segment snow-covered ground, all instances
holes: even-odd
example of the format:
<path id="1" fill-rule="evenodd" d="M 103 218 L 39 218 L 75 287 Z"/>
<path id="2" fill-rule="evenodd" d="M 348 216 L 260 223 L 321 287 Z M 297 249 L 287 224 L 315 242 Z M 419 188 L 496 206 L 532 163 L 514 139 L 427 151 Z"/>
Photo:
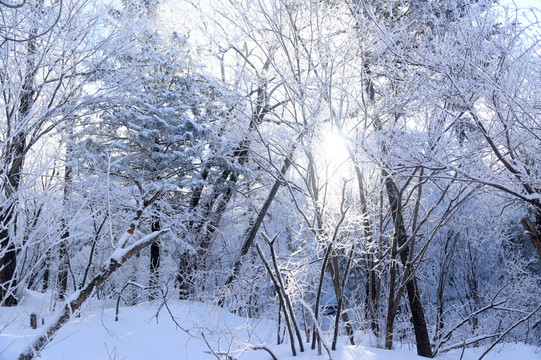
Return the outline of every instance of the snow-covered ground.
<path id="1" fill-rule="evenodd" d="M 246 360 L 264 360 L 272 358 L 266 351 L 251 349 L 258 345 L 266 345 L 280 360 L 328 358 L 326 354 L 318 358 L 316 352 L 308 350 L 296 357 L 292 357 L 289 345 L 276 346 L 276 326 L 272 321 L 242 318 L 215 306 L 199 303 L 170 300 L 166 308 L 158 302 L 120 308 L 118 322 L 115 321 L 114 303 L 95 302 L 85 307 L 80 318 L 73 319 L 62 329 L 42 353 L 41 360 L 94 360 L 98 359 L 131 360 L 167 359 L 181 360 L 226 359 L 225 354 L 231 355 L 233 359 Z M 42 318 L 47 322 L 52 306 L 48 297 L 37 293 L 27 292 L 21 305 L 15 308 L 0 308 L 0 360 L 16 359 L 17 355 L 40 330 Z M 410 350 L 386 350 L 370 347 L 359 333 L 357 346 L 346 346 L 342 343 L 332 354 L 333 360 L 423 360 Z M 541 349 L 521 344 L 504 344 L 491 352 L 485 359 L 490 360 L 518 359 L 523 360 L 541 360 Z M 463 359 L 477 359 L 484 349 L 466 349 Z M 39 326 L 35 331 L 30 328 L 29 319 L 32 312 L 37 313 Z M 443 360 L 459 359 L 462 351 L 457 351 L 438 356 Z"/>

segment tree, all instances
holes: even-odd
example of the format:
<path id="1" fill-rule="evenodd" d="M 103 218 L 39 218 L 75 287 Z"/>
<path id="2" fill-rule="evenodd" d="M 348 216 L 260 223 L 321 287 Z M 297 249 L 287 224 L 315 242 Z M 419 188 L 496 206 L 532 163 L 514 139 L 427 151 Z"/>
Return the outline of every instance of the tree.
<path id="1" fill-rule="evenodd" d="M 95 16 L 87 16 L 91 8 L 86 1 L 66 1 L 49 5 L 40 1 L 2 8 L 4 22 L 2 29 L 0 46 L 2 66 L 0 73 L 2 84 L 2 117 L 0 121 L 3 137 L 0 151 L 2 156 L 1 180 L 0 242 L 1 246 L 0 267 L 0 302 L 5 305 L 16 305 L 17 271 L 17 261 L 24 231 L 17 226 L 21 205 L 19 201 L 21 194 L 42 174 L 34 173 L 25 176 L 25 168 L 33 149 L 42 145 L 47 137 L 52 136 L 59 125 L 79 115 L 92 104 L 100 100 L 100 91 L 94 92 L 93 96 L 84 96 L 84 87 L 96 74 L 102 60 L 108 56 L 103 50 Z"/>
<path id="2" fill-rule="evenodd" d="M 124 299 L 128 304 L 157 297 L 158 287 L 175 280 L 180 299 L 212 299 L 238 313 L 249 316 L 277 316 L 279 331 L 286 322 L 293 352 L 304 349 L 304 340 L 331 353 L 342 333 L 354 344 L 357 328 L 372 331 L 377 345 L 391 349 L 397 341 L 416 343 L 418 354 L 428 357 L 462 346 L 486 344 L 491 348 L 506 335 L 521 338 L 536 331 L 538 276 L 521 246 L 524 237 L 516 224 L 521 223 L 535 245 L 540 240 L 538 125 L 539 43 L 517 23 L 501 24 L 489 1 L 385 1 L 219 0 L 199 9 L 201 19 L 183 32 L 166 18 L 178 2 L 126 0 L 105 5 L 100 18 L 86 2 L 0 4 L 5 25 L 0 26 L 2 63 L 3 123 L 0 216 L 0 283 L 4 304 L 16 304 L 17 287 L 28 286 L 68 300 L 46 332 L 51 337 L 90 296 Z M 34 357 L 49 339 L 40 337 L 21 358 Z M 136 282 L 140 283 L 126 298 L 120 289 Z M 334 316 L 329 332 L 323 325 Z"/>
<path id="3" fill-rule="evenodd" d="M 357 12 L 359 26 L 363 25 L 362 17 L 366 16 L 377 25 L 376 31 L 386 44 L 377 58 L 389 57 L 389 63 L 380 63 L 386 71 L 378 70 L 378 63 L 367 63 L 371 82 L 367 87 L 368 96 L 386 96 L 394 102 L 390 118 L 392 122 L 384 122 L 380 111 L 375 125 L 386 133 L 380 136 L 385 184 L 402 256 L 402 262 L 407 275 L 410 262 L 404 260 L 404 245 L 413 244 L 417 231 L 412 231 L 413 237 L 406 241 L 403 201 L 419 200 L 427 184 L 434 183 L 444 195 L 451 188 L 440 183 L 444 178 L 450 185 L 458 180 L 463 181 L 466 173 L 467 181 L 488 184 L 533 203 L 535 198 L 527 199 L 521 193 L 533 194 L 533 188 L 523 182 L 521 190 L 501 185 L 501 181 L 486 180 L 506 169 L 520 180 L 525 178 L 504 159 L 509 156 L 513 159 L 515 150 L 510 142 L 511 132 L 506 125 L 497 127 L 493 119 L 503 119 L 507 115 L 499 113 L 503 106 L 493 103 L 499 96 L 491 84 L 500 82 L 501 74 L 492 79 L 485 73 L 494 58 L 499 67 L 505 58 L 480 49 L 492 48 L 488 44 L 498 38 L 499 29 L 496 25 L 496 14 L 490 11 L 491 2 L 452 4 L 419 2 L 414 4 L 403 3 L 385 10 L 374 4 L 363 4 Z M 443 197 L 447 215 L 441 216 L 442 226 L 462 202 L 477 191 L 478 186 L 472 186 L 471 191 L 455 184 L 455 188 L 464 190 L 450 192 L 451 198 Z M 430 357 L 430 343 L 426 334 L 423 341 L 417 338 L 418 352 Z M 418 173 L 417 195 L 403 193 Z M 408 289 L 411 311 L 416 311 L 413 302 L 417 297 Z M 496 145 L 491 134 L 494 130 L 503 145 Z M 422 10 L 422 20 L 410 23 L 411 17 L 420 16 Z M 415 225 L 418 220 L 415 210 L 410 222 Z M 488 167 L 495 173 L 487 175 L 481 169 Z M 415 326 L 416 334 L 425 327 L 420 320 L 420 329 Z M 489 93 L 482 95 L 485 87 L 490 87 Z M 389 89 L 386 94 L 381 90 L 385 85 Z M 435 105 L 432 110 L 421 104 Z M 479 145 L 482 138 L 488 146 Z M 498 49 L 509 48 L 500 43 Z M 485 86 L 481 86 L 484 79 L 489 79 Z M 387 24 L 389 17 L 397 20 Z M 400 22 L 407 17 L 408 24 Z"/>

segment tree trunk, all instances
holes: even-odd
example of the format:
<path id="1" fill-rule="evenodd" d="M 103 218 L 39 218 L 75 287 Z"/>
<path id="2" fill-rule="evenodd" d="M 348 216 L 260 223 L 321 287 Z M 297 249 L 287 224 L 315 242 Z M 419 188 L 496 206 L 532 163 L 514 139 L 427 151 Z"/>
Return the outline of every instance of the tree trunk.
<path id="1" fill-rule="evenodd" d="M 340 273 L 338 261 L 337 257 L 332 253 L 328 266 L 329 272 L 330 272 L 334 291 L 337 302 L 342 296 L 343 292 L 342 285 L 343 285 L 340 277 Z M 342 314 L 337 314 L 337 316 L 341 316 L 343 322 L 346 330 L 346 332 L 352 345 L 355 345 L 354 340 L 354 332 L 347 310 L 340 313 Z"/>
<path id="2" fill-rule="evenodd" d="M 0 216 L 0 251 L 4 251 L 4 253 L 0 260 L 0 306 L 17 306 L 17 298 L 13 295 L 13 290 L 16 285 L 16 281 L 15 276 L 17 260 L 17 252 L 14 244 L 9 235 L 9 228 L 12 216 L 13 206 L 10 206 L 5 215 L 5 213 Z"/>
<path id="3" fill-rule="evenodd" d="M 529 219 L 525 217 L 520 221 L 525 231 L 528 235 L 535 247 L 541 260 L 541 237 L 536 227 Z M 536 213 L 536 219 L 538 223 L 538 227 L 541 223 L 541 210 L 537 210 Z M 539 221 L 537 218 L 540 218 Z"/>
<path id="4" fill-rule="evenodd" d="M 150 292 L 149 299 L 152 300 L 156 299 L 158 294 L 155 289 L 159 284 L 159 279 L 160 275 L 159 271 L 160 265 L 160 242 L 161 241 L 157 240 L 150 245 L 150 273 L 149 282 Z M 161 224 L 159 218 L 154 218 L 151 225 L 151 232 L 158 232 L 161 228 Z"/>
<path id="5" fill-rule="evenodd" d="M 277 178 L 256 218 L 255 222 L 245 230 L 245 239 L 241 248 L 240 255 L 234 263 L 232 273 L 226 281 L 225 284 L 226 287 L 232 283 L 238 276 L 242 263 L 243 257 L 247 254 L 255 239 L 259 229 L 263 221 L 272 202 L 277 194 L 282 182 L 280 178 Z M 292 163 L 291 159 L 295 150 L 296 146 L 295 143 L 285 160 L 280 172 L 281 176 L 284 176 L 287 172 Z M 219 301 L 220 305 L 223 305 L 224 298 L 222 296 Z"/>
<path id="6" fill-rule="evenodd" d="M 17 284 L 16 276 L 17 258 L 17 251 L 14 240 L 12 237 L 16 232 L 16 211 L 18 194 L 21 180 L 21 176 L 24 160 L 26 145 L 26 132 L 20 130 L 12 141 L 7 147 L 7 153 L 9 170 L 5 176 L 7 176 L 2 187 L 5 195 L 7 206 L 0 208 L 0 251 L 5 251 L 4 255 L 0 258 L 0 305 L 5 306 L 13 306 L 17 304 L 17 300 L 10 289 L 14 289 Z M 23 93 L 21 101 L 21 110 L 25 114 L 29 109 L 31 98 L 31 94 L 25 95 Z M 19 116 L 23 116 L 22 112 Z"/>
<path id="7" fill-rule="evenodd" d="M 431 358 L 432 356 L 431 346 L 423 306 L 420 297 L 420 293 L 415 274 L 409 274 L 411 278 L 407 280 L 406 285 L 412 318 L 411 320 L 414 327 L 417 347 L 417 351 L 418 355 Z M 395 237 L 397 242 L 398 247 L 402 247 L 406 243 L 408 239 L 402 214 L 401 199 L 400 193 L 396 183 L 384 169 L 383 173 L 389 202 L 396 233 Z M 409 246 L 400 252 L 401 261 L 406 270 L 410 269 L 414 265 L 409 263 Z"/>
<path id="8" fill-rule="evenodd" d="M 10 289 L 14 289 L 17 284 L 16 276 L 17 258 L 17 250 L 10 234 L 10 227 L 16 232 L 15 226 L 17 201 L 24 161 L 27 149 L 27 132 L 30 130 L 23 125 L 35 101 L 34 81 L 36 72 L 34 56 L 36 52 L 36 40 L 31 36 L 26 48 L 27 54 L 25 73 L 20 96 L 16 111 L 9 112 L 7 123 L 12 125 L 8 128 L 8 137 L 12 136 L 11 140 L 5 145 L 5 153 L 3 157 L 5 169 L 2 173 L 2 184 L 0 190 L 5 196 L 7 205 L 0 209 L 0 251 L 6 251 L 0 259 L 0 306 L 14 306 L 18 301 Z M 34 28 L 30 31 L 31 35 L 36 33 L 38 29 Z M 42 2 L 37 5 L 42 6 Z"/>
<path id="9" fill-rule="evenodd" d="M 190 296 L 194 291 L 194 279 L 196 268 L 195 254 L 191 251 L 187 250 L 181 254 L 179 258 L 179 264 L 178 268 L 177 281 L 179 289 L 179 300 L 188 300 Z"/>
<path id="10" fill-rule="evenodd" d="M 4 179 L 3 190 L 6 200 L 7 206 L 0 208 L 0 251 L 5 251 L 4 255 L 0 258 L 0 305 L 5 306 L 13 306 L 17 304 L 17 300 L 14 295 L 9 289 L 14 289 L 17 284 L 16 276 L 17 258 L 17 250 L 12 235 L 16 234 L 16 212 L 18 193 L 20 186 L 21 176 L 24 160 L 26 145 L 26 132 L 21 131 L 16 135 L 11 143 L 7 146 L 9 170 L 6 175 L 8 179 Z M 24 94 L 21 103 L 25 104 L 29 101 Z"/>
<path id="11" fill-rule="evenodd" d="M 418 355 L 431 358 L 432 357 L 432 353 L 427 326 L 425 318 L 424 309 L 420 298 L 420 294 L 416 277 L 414 276 L 406 285 L 410 307 L 412 315 L 412 321 L 415 333 Z"/>
<path id="12" fill-rule="evenodd" d="M 375 268 L 374 256 L 371 254 L 367 254 L 368 258 L 366 262 L 367 268 L 366 272 L 367 278 L 366 284 L 365 313 L 366 320 L 368 321 L 371 330 L 375 336 L 379 336 L 379 324 L 378 320 L 379 298 L 379 293 L 377 284 L 379 278 Z"/>
<path id="13" fill-rule="evenodd" d="M 397 291 L 396 287 L 397 269 L 397 264 L 396 260 L 397 254 L 397 234 L 395 234 L 392 245 L 389 275 L 389 289 L 387 313 L 385 328 L 385 348 L 389 350 L 393 348 L 394 323 L 399 303 L 402 296 L 402 290 Z"/>
<path id="14" fill-rule="evenodd" d="M 70 235 L 67 229 L 62 234 L 62 239 L 59 246 L 59 266 L 57 278 L 58 296 L 60 300 L 64 300 L 67 289 L 68 275 L 68 261 L 67 256 L 68 258 L 66 243 L 66 238 Z"/>

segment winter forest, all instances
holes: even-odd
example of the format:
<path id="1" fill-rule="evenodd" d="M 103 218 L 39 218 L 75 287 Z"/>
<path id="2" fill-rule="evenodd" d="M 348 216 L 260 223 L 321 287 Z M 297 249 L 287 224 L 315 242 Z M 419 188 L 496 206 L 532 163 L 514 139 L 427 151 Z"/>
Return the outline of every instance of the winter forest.
<path id="1" fill-rule="evenodd" d="M 97 323 L 87 339 L 114 334 L 113 327 L 146 312 L 138 326 L 150 336 L 150 326 L 169 322 L 168 332 L 152 344 L 154 356 L 128 356 L 100 341 L 89 359 L 416 359 L 420 357 L 448 359 L 509 359 L 500 349 L 519 343 L 533 360 L 541 353 L 541 11 L 491 0 L 137 0 L 106 1 L 78 0 L 0 0 L 0 359 L 77 359 L 61 353 L 70 346 L 84 346 L 75 336 L 94 315 Z M 199 344 L 194 351 L 183 347 L 178 356 L 158 355 L 160 346 L 177 342 Z M 211 321 L 230 319 L 228 330 L 199 326 L 201 320 Z M 256 335 L 255 323 L 265 324 L 269 337 Z"/>

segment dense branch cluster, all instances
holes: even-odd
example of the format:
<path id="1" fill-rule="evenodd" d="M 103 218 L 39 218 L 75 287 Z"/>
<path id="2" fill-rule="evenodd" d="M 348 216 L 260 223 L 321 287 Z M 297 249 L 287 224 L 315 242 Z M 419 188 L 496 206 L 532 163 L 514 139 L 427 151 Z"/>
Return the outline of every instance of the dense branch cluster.
<path id="1" fill-rule="evenodd" d="M 289 342 L 292 353 L 324 348 L 330 358 L 341 335 L 354 345 L 360 333 L 370 333 L 373 345 L 392 349 L 398 342 L 415 344 L 418 354 L 427 358 L 460 347 L 485 345 L 489 351 L 498 342 L 511 339 L 539 345 L 541 334 L 541 157 L 541 26 L 532 21 L 538 10 L 507 11 L 490 0 L 431 1 L 337 0 L 214 0 L 207 7 L 189 2 L 130 0 L 108 4 L 86 0 L 32 1 L 0 1 L 0 304 L 17 307 L 26 288 L 65 302 L 57 316 L 19 359 L 33 359 L 89 297 L 123 300 L 128 305 L 159 298 L 160 288 L 174 286 L 176 299 L 212 302 L 249 317 L 270 317 L 277 320 L 277 343 Z M 272 354 L 266 346 L 253 345 Z"/>

